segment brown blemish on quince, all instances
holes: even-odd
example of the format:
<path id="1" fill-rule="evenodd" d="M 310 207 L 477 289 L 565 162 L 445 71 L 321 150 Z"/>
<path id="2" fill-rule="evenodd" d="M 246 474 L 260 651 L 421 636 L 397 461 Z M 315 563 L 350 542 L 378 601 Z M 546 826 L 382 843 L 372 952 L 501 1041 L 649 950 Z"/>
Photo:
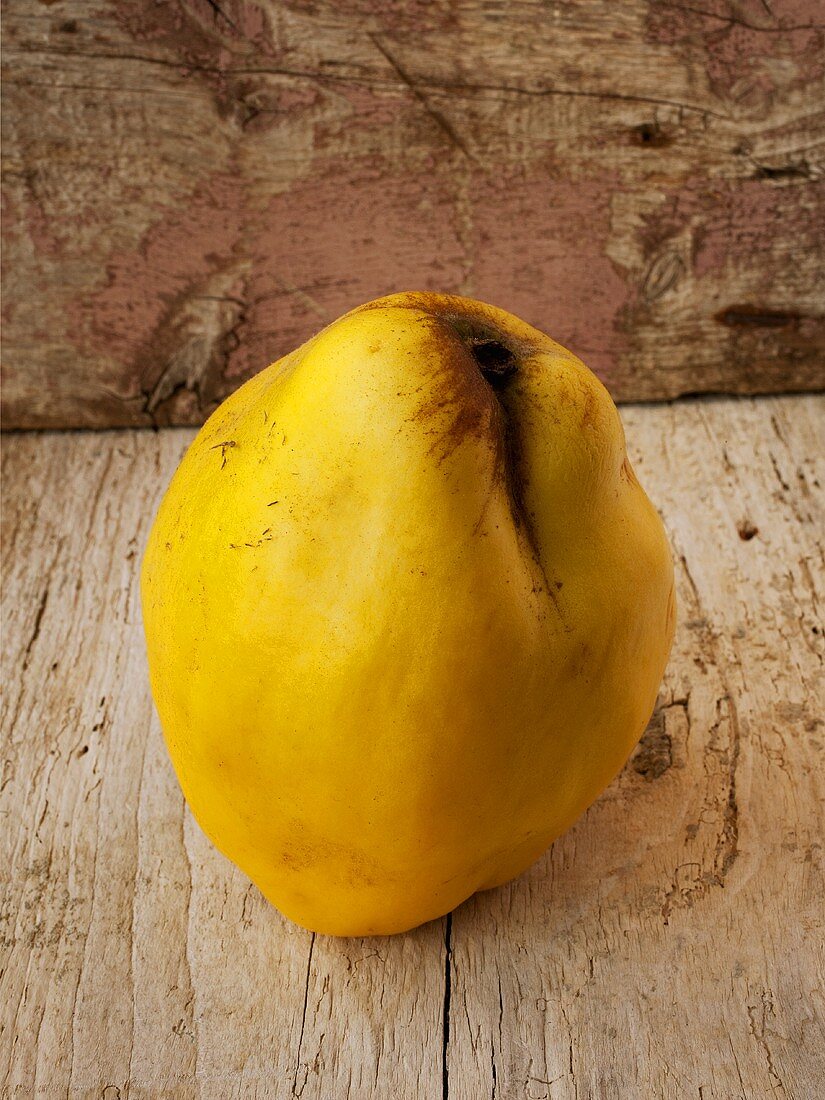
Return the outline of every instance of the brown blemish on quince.
<path id="1" fill-rule="evenodd" d="M 625 454 L 619 473 L 621 479 L 631 485 L 637 485 L 638 481 L 627 454 Z"/>
<path id="2" fill-rule="evenodd" d="M 221 449 L 221 458 L 222 460 L 220 469 L 223 469 L 226 465 L 226 451 L 237 446 L 236 440 L 227 440 L 218 443 L 210 447 L 209 449 Z"/>
<path id="3" fill-rule="evenodd" d="M 413 418 L 435 437 L 431 451 L 438 454 L 439 464 L 447 460 L 466 441 L 473 440 L 490 451 L 490 486 L 475 533 L 482 531 L 484 511 L 499 487 L 506 493 L 514 526 L 522 538 L 538 572 L 535 591 L 545 592 L 566 632 L 573 630 L 563 609 L 558 590 L 545 567 L 534 521 L 525 500 L 526 480 L 517 418 L 509 414 L 506 392 L 510 386 L 517 387 L 520 368 L 538 350 L 541 333 L 535 332 L 535 341 L 529 340 L 530 328 L 514 317 L 515 335 L 496 324 L 496 311 L 479 302 L 455 296 L 412 292 L 371 302 L 357 311 L 381 308 L 406 308 L 423 312 L 427 333 L 422 339 L 421 360 L 433 363 L 434 383 L 430 396 L 421 402 Z M 593 420 L 596 415 L 596 397 L 589 387 L 584 397 L 591 402 Z M 476 348 L 487 349 L 477 357 Z"/>
<path id="4" fill-rule="evenodd" d="M 482 445 L 492 445 L 494 467 L 499 467 L 503 453 L 503 413 L 491 390 L 478 369 L 468 347 L 448 322 L 432 317 L 426 337 L 422 340 L 421 359 L 431 365 L 431 372 L 435 377 L 428 396 L 420 403 L 413 418 L 435 436 L 430 452 L 437 453 L 439 463 L 446 461 L 460 445 L 472 438 Z"/>

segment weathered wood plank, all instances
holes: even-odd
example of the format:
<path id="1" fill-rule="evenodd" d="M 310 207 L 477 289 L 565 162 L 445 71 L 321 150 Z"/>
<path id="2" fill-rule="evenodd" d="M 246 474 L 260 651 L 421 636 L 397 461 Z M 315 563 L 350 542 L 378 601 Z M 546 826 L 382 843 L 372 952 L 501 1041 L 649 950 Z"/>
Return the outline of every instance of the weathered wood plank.
<path id="1" fill-rule="evenodd" d="M 393 289 L 436 288 L 480 296 L 519 313 L 577 351 L 623 401 L 699 391 L 762 392 L 821 387 L 825 336 L 823 251 L 825 116 L 825 22 L 814 0 L 716 0 L 700 6 L 629 2 L 388 5 L 231 0 L 148 6 L 125 0 L 102 9 L 86 0 L 13 0 L 5 17 L 4 415 L 7 426 L 103 426 L 199 422 L 233 387 L 346 309 Z"/>
<path id="2" fill-rule="evenodd" d="M 825 1073 L 823 982 L 823 587 L 822 397 L 731 401 L 706 400 L 624 410 L 634 464 L 663 513 L 677 555 L 681 623 L 657 714 L 629 766 L 585 817 L 519 881 L 471 900 L 447 919 L 390 940 L 330 940 L 308 934 L 284 921 L 206 841 L 188 815 L 163 748 L 146 683 L 136 581 L 139 556 L 158 497 L 192 434 L 188 430 L 4 436 L 2 770 L 0 785 L 0 1093 L 11 1096 L 254 1097 L 532 1097 L 697 1097 L 814 1096 Z"/>

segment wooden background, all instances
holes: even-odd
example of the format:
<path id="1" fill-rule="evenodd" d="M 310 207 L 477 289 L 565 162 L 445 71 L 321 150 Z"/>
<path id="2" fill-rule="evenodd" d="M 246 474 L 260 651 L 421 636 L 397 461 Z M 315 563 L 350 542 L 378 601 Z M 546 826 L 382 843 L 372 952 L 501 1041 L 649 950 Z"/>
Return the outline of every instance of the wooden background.
<path id="1" fill-rule="evenodd" d="M 310 934 L 284 920 L 206 840 L 188 813 L 163 745 L 147 684 L 137 585 L 138 564 L 154 509 L 193 431 L 18 434 L 4 436 L 3 583 L 3 745 L 0 808 L 0 1096 L 11 1100 L 189 1098 L 233 1100 L 818 1100 L 825 1081 L 825 780 L 823 555 L 825 464 L 820 443 L 825 396 L 688 401 L 624 409 L 633 466 L 660 507 L 675 553 L 680 622 L 656 714 L 629 765 L 585 816 L 524 876 L 409 934 L 382 939 L 334 939 Z"/>
<path id="2" fill-rule="evenodd" d="M 10 427 L 196 424 L 236 385 L 346 309 L 392 289 L 439 288 L 483 297 L 525 316 L 582 355 L 620 399 L 667 397 L 697 391 L 761 392 L 821 386 L 825 342 L 823 249 L 825 118 L 825 10 L 818 0 L 696 0 L 692 3 L 602 0 L 280 0 L 113 0 L 9 0 L 5 10 L 4 425 Z"/>
<path id="3" fill-rule="evenodd" d="M 703 399 L 624 408 L 631 456 L 666 525 L 676 554 L 680 625 L 655 715 L 634 757 L 600 800 L 525 876 L 412 933 L 388 939 L 330 940 L 291 926 L 210 846 L 191 819 L 165 753 L 147 685 L 137 586 L 138 563 L 155 507 L 193 431 L 141 432 L 134 427 L 198 424 L 233 387 L 349 307 L 390 290 L 418 287 L 463 291 L 514 310 L 579 352 L 620 399 L 653 399 L 700 392 L 756 393 L 820 388 L 825 347 L 825 9 L 817 0 L 551 1 L 487 0 L 8 0 L 4 15 L 3 426 L 123 428 L 117 431 L 4 435 L 0 807 L 0 1098 L 404 1100 L 814 1100 L 825 1081 L 825 835 L 822 396 Z"/>

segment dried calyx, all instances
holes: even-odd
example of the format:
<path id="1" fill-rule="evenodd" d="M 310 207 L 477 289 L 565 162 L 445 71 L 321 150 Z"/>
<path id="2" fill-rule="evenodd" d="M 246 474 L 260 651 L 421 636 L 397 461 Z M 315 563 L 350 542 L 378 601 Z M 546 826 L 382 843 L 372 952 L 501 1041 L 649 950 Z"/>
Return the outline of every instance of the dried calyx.
<path id="1" fill-rule="evenodd" d="M 481 374 L 493 389 L 502 389 L 506 381 L 514 375 L 518 368 L 518 357 L 511 347 L 502 339 L 500 331 L 479 318 L 453 315 L 447 318 L 448 322 L 463 342 L 473 357 Z"/>
<path id="2" fill-rule="evenodd" d="M 472 342 L 470 350 L 485 380 L 494 388 L 500 387 L 517 371 L 517 360 L 512 351 L 499 341 L 495 340 L 481 340 Z"/>

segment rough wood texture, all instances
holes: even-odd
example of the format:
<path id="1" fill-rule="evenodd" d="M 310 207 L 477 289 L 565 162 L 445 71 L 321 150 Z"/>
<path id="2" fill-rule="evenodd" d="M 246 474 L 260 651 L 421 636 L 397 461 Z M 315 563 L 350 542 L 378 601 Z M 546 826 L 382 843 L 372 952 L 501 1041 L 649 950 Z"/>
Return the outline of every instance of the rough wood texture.
<path id="1" fill-rule="evenodd" d="M 175 3 L 10 0 L 5 15 L 5 422 L 7 426 L 96 426 L 197 423 L 239 383 L 345 310 L 391 290 L 423 288 L 464 292 L 512 309 L 573 348 L 603 377 L 617 399 L 647 399 L 698 391 L 759 392 L 817 388 L 823 384 L 825 272 L 822 243 L 825 129 L 825 14 L 817 0 L 716 0 L 684 5 L 642 0 L 447 2 L 191 0 Z"/>
<path id="2" fill-rule="evenodd" d="M 634 758 L 604 796 L 528 873 L 507 887 L 475 897 L 448 918 L 394 939 L 334 940 L 311 935 L 285 922 L 205 839 L 188 815 L 166 756 L 146 686 L 136 578 L 139 556 L 160 493 L 191 436 L 189 431 L 5 436 L 4 583 L 5 613 L 2 815 L 2 980 L 0 984 L 0 1095 L 12 1097 L 257 1097 L 528 1098 L 532 1100 L 779 1097 L 812 1100 L 825 1080 L 823 817 L 823 475 L 820 448 L 825 399 L 811 397 L 628 407 L 625 416 L 634 462 L 665 517 L 677 559 L 681 621 L 658 710 Z"/>

